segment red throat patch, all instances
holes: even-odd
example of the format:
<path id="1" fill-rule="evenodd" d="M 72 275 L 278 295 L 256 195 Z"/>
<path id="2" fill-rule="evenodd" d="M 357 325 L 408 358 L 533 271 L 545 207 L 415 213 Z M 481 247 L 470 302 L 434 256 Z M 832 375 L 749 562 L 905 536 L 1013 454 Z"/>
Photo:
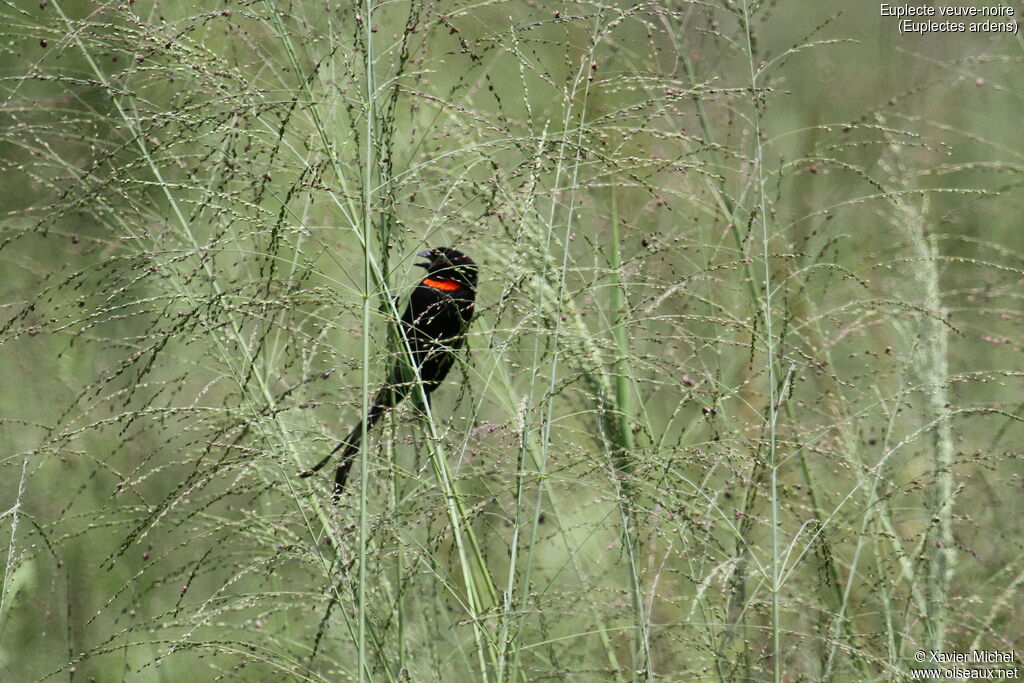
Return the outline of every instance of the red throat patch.
<path id="1" fill-rule="evenodd" d="M 448 292 L 456 291 L 462 288 L 462 285 L 452 280 L 443 280 L 427 278 L 421 282 L 422 285 Z"/>

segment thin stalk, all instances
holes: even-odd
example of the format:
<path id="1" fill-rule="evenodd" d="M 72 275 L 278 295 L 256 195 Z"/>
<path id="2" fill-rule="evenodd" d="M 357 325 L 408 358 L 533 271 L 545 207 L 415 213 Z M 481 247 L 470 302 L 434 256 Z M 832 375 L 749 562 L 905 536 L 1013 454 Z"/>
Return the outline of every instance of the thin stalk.
<path id="1" fill-rule="evenodd" d="M 760 107 L 758 92 L 758 74 L 751 36 L 749 1 L 743 0 L 743 19 L 750 76 L 754 146 L 754 165 L 761 233 L 763 271 L 762 300 L 762 315 L 764 323 L 764 351 L 767 363 L 768 407 L 767 424 L 768 438 L 766 459 L 769 471 L 769 486 L 771 557 L 771 626 L 773 673 L 773 681 L 777 683 L 782 680 L 781 657 L 781 614 L 780 599 L 782 562 L 780 556 L 778 478 L 777 422 L 780 411 L 776 382 L 776 353 L 772 296 L 772 277 L 769 244 L 769 222 L 765 197 L 765 187 Z"/>
<path id="2" fill-rule="evenodd" d="M 644 677 L 650 679 L 653 675 L 650 666 L 649 632 L 645 610 L 641 580 L 637 567 L 637 543 L 632 531 L 633 525 L 632 504 L 633 500 L 632 481 L 635 445 L 631 421 L 630 392 L 629 341 L 625 323 L 627 316 L 621 258 L 617 194 L 613 187 L 611 194 L 610 264 L 613 282 L 611 289 L 610 302 L 613 340 L 616 348 L 616 357 L 613 365 L 615 376 L 614 383 L 615 395 L 616 443 L 611 444 L 614 449 L 612 454 L 616 477 L 620 484 L 619 507 L 623 522 L 623 543 L 629 555 L 629 575 L 635 623 L 634 646 L 644 664 Z"/>
<path id="3" fill-rule="evenodd" d="M 357 607 L 358 611 L 357 646 L 359 681 L 364 682 L 368 668 L 366 653 L 366 626 L 367 622 L 366 605 L 367 547 L 368 528 L 367 497 L 369 466 L 369 454 L 367 446 L 368 418 L 370 406 L 370 339 L 371 267 L 369 238 L 373 228 L 373 161 L 376 117 L 372 22 L 373 0 L 364 0 L 363 7 L 366 19 L 363 23 L 365 47 L 364 58 L 364 80 L 366 100 L 364 104 L 364 139 L 362 196 L 363 270 L 364 290 L 362 300 L 362 317 L 361 432 L 359 452 L 360 474 L 358 528 L 358 572 Z"/>
<path id="4" fill-rule="evenodd" d="M 528 435 L 524 410 L 519 410 L 521 444 L 517 458 L 515 514 L 513 524 L 513 534 L 510 543 L 510 556 L 502 607 L 503 611 L 503 623 L 499 641 L 501 649 L 497 678 L 498 683 L 504 683 L 509 652 L 510 640 L 510 627 L 512 616 L 512 599 L 515 588 L 516 568 L 518 560 L 522 518 L 522 507 L 525 501 L 525 463 L 528 450 Z"/>
<path id="5" fill-rule="evenodd" d="M 611 195 L 611 230 L 610 263 L 613 283 L 610 296 L 610 306 L 612 313 L 612 336 L 615 343 L 617 354 L 614 364 L 615 376 L 615 394 L 619 433 L 622 447 L 627 451 L 621 454 L 618 469 L 629 476 L 633 473 L 632 453 L 635 446 L 631 422 L 632 414 L 630 384 L 631 371 L 628 361 L 630 350 L 628 335 L 625 325 L 628 314 L 626 307 L 625 287 L 622 275 L 622 265 L 620 249 L 620 236 L 617 194 L 613 188 Z"/>

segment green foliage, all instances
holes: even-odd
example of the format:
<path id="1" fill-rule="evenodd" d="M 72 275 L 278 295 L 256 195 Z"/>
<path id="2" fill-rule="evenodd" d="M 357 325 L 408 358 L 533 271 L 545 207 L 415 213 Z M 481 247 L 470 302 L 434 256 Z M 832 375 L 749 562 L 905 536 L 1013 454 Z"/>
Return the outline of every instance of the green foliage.
<path id="1" fill-rule="evenodd" d="M 904 36 L 872 6 L 823 3 L 293 3 L 70 2 L 4 4 L 0 125 L 3 212 L 0 224 L 0 537 L 6 538 L 0 611 L 0 679 L 163 680 L 896 680 L 908 675 L 915 650 L 1009 650 L 1020 638 L 1024 555 L 1015 515 L 1021 482 L 1021 214 L 1024 161 L 1019 40 L 979 34 Z M 299 479 L 355 422 L 397 350 L 387 341 L 421 248 L 453 244 L 480 261 L 482 284 L 467 351 L 429 406 L 407 401 L 366 444 L 345 499 L 333 506 L 329 478 Z"/>

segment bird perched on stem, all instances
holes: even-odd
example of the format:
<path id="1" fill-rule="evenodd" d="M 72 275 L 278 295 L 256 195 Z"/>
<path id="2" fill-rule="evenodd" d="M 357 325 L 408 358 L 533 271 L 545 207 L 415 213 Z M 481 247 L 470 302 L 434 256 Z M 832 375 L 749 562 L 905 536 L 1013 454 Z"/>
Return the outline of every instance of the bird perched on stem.
<path id="1" fill-rule="evenodd" d="M 426 269 L 426 276 L 415 288 L 400 319 L 398 357 L 389 372 L 387 382 L 377 393 L 368 409 L 365 427 L 367 434 L 385 413 L 411 394 L 415 402 L 421 397 L 418 386 L 422 386 L 423 396 L 429 404 L 431 393 L 438 387 L 453 365 L 456 352 L 464 343 L 465 335 L 472 318 L 477 285 L 478 267 L 471 258 L 453 248 L 441 247 L 418 253 L 427 261 L 415 264 Z M 300 476 L 309 477 L 324 467 L 337 452 L 342 451 L 335 476 L 334 495 L 338 498 L 343 491 L 363 434 L 361 421 L 347 437 L 336 446 L 330 454 Z"/>

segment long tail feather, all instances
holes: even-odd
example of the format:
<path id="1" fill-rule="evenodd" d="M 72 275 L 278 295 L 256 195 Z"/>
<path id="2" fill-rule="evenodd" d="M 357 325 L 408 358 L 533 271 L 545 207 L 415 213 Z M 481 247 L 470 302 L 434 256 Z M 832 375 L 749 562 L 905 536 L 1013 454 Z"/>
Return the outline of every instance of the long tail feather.
<path id="1" fill-rule="evenodd" d="M 334 498 L 338 499 L 342 493 L 357 452 L 358 454 L 363 431 L 361 421 L 348 436 L 336 445 L 334 449 L 313 467 L 299 475 L 302 478 L 310 477 L 330 462 L 338 451 L 343 449 L 335 476 Z M 380 419 L 394 404 L 394 392 L 387 388 L 383 388 L 376 396 L 367 416 L 366 432 L 368 433 Z"/>

